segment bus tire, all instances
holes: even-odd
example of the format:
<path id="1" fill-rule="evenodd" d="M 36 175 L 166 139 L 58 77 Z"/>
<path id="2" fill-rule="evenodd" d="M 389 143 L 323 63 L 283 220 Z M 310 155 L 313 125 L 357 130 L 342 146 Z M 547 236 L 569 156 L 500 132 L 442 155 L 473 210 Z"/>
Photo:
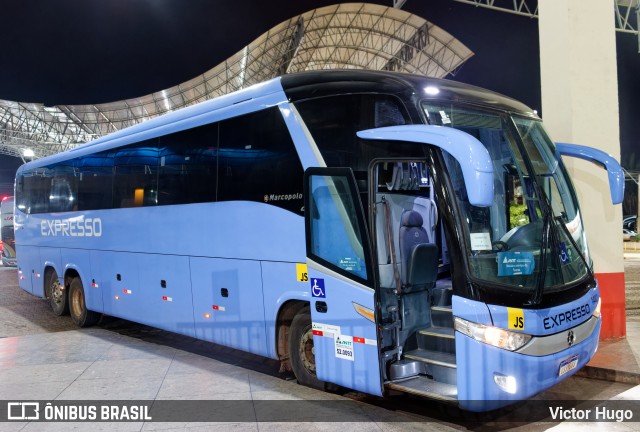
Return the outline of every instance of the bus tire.
<path id="1" fill-rule="evenodd" d="M 315 370 L 315 356 L 313 348 L 313 341 L 311 315 L 308 307 L 305 307 L 296 314 L 291 323 L 291 328 L 289 338 L 289 355 L 292 368 L 298 382 L 303 385 L 321 390 L 325 390 L 325 382 L 318 379 Z"/>
<path id="2" fill-rule="evenodd" d="M 61 284 L 56 271 L 51 269 L 47 272 L 46 285 L 46 296 L 49 301 L 51 308 L 55 315 L 60 316 L 69 314 L 68 293 L 63 284 Z"/>
<path id="3" fill-rule="evenodd" d="M 69 310 L 72 320 L 80 327 L 87 327 L 96 324 L 100 318 L 100 314 L 89 310 L 86 307 L 85 296 L 82 283 L 79 277 L 74 277 L 71 281 L 69 289 Z"/>

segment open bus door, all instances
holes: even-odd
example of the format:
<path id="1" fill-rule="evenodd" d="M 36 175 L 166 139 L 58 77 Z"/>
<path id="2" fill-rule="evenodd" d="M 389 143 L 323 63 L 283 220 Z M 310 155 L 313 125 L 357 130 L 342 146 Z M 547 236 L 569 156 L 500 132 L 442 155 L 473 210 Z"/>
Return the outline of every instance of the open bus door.
<path id="1" fill-rule="evenodd" d="M 354 175 L 350 168 L 308 168 L 305 173 L 305 218 L 307 259 L 311 299 L 311 311 L 316 373 L 317 379 L 376 395 L 382 395 L 382 382 L 375 312 L 375 280 L 371 249 L 367 226 Z"/>

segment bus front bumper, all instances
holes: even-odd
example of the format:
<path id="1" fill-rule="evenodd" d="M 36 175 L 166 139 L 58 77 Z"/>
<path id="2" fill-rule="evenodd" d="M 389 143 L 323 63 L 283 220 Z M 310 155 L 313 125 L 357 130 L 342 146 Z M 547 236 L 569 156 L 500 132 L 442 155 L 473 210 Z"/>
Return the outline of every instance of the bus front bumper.
<path id="1" fill-rule="evenodd" d="M 470 411 L 487 411 L 499 408 L 520 400 L 529 398 L 572 375 L 589 361 L 597 350 L 602 319 L 593 317 L 590 334 L 580 342 L 572 345 L 566 340 L 566 348 L 550 355 L 530 355 L 501 349 L 475 340 L 459 332 L 455 334 L 457 369 L 458 400 L 461 407 Z M 566 339 L 569 331 L 563 331 L 559 335 Z"/>

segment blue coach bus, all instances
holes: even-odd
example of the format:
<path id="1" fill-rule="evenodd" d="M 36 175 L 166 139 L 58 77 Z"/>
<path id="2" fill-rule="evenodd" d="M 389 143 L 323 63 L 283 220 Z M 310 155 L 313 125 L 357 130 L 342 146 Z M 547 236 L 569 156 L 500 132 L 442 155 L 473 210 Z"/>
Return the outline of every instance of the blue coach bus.
<path id="1" fill-rule="evenodd" d="M 552 143 L 532 109 L 499 94 L 454 82 L 386 72 L 360 71 L 325 71 L 291 74 L 144 122 L 74 149 L 22 165 L 17 174 L 15 222 L 20 287 L 36 296 L 48 298 L 55 315 L 69 314 L 79 326 L 91 325 L 107 314 L 280 360 L 284 369 L 292 370 L 301 384 L 323 389 L 329 383 L 380 396 L 391 389 L 454 402 L 469 410 L 487 410 L 527 398 L 568 377 L 589 361 L 597 348 L 601 322 L 599 287 L 594 277 L 578 201 L 560 155 L 587 159 L 608 169 L 613 203 L 621 202 L 624 182 L 618 163 L 604 152 L 581 146 Z"/>

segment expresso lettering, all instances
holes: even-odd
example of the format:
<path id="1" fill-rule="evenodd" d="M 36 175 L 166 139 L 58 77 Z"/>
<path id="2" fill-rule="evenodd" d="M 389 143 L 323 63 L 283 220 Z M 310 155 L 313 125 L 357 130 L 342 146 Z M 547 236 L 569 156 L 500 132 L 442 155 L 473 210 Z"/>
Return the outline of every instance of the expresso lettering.
<path id="1" fill-rule="evenodd" d="M 58 236 L 81 237 L 102 237 L 102 222 L 100 218 L 87 218 L 85 219 L 63 219 L 45 220 L 41 221 L 41 236 Z"/>
<path id="2" fill-rule="evenodd" d="M 548 330 L 557 327 L 561 326 L 564 324 L 576 321 L 582 317 L 586 316 L 591 313 L 589 303 L 580 306 L 555 315 L 544 318 L 543 323 L 545 329 Z"/>

